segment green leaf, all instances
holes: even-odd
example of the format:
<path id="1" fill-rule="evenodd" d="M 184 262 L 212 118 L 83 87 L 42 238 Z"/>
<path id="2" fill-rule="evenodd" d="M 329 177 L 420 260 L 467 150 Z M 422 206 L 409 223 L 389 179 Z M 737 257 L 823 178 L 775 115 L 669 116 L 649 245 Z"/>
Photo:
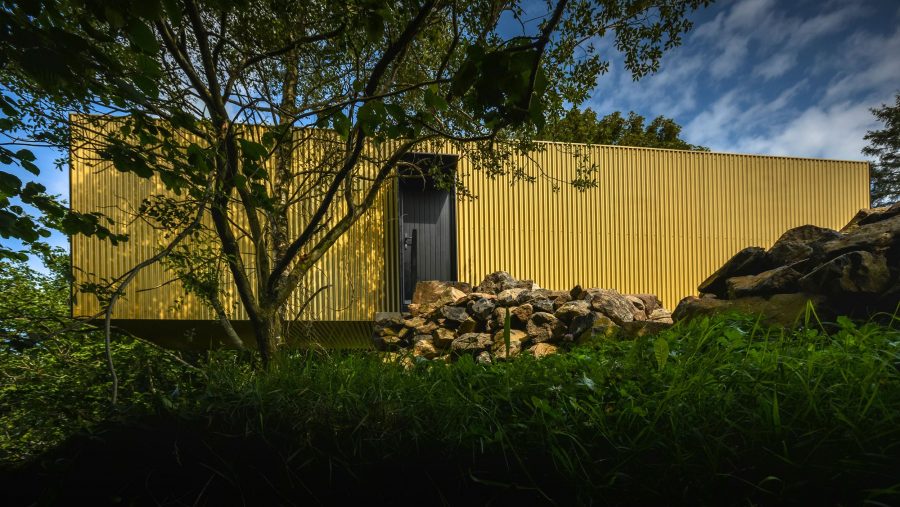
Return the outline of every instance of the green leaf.
<path id="1" fill-rule="evenodd" d="M 40 174 L 40 170 L 33 162 L 26 160 L 22 160 L 20 163 L 23 168 L 27 171 L 35 175 L 36 176 Z"/>
<path id="2" fill-rule="evenodd" d="M 342 111 L 335 111 L 331 117 L 331 124 L 335 131 L 345 140 L 349 138 L 351 123 L 348 117 Z"/>
<path id="3" fill-rule="evenodd" d="M 15 155 L 17 158 L 23 161 L 34 161 L 36 158 L 34 154 L 29 150 L 25 149 L 20 149 L 22 150 L 17 151 Z"/>
<path id="4" fill-rule="evenodd" d="M 244 139 L 238 139 L 244 157 L 253 160 L 261 159 L 267 155 L 268 151 L 266 147 L 259 143 L 258 143 Z"/>
<path id="5" fill-rule="evenodd" d="M 127 30 L 129 40 L 144 52 L 149 53 L 154 53 L 158 52 L 159 48 L 155 35 L 151 28 L 141 21 L 133 20 Z"/>
<path id="6" fill-rule="evenodd" d="M 19 178 L 12 174 L 0 170 L 0 195 L 11 196 L 18 195 L 20 191 L 22 182 Z"/>
<path id="7" fill-rule="evenodd" d="M 665 366 L 670 352 L 668 342 L 664 337 L 659 337 L 653 342 L 654 356 L 659 370 L 662 370 Z"/>
<path id="8" fill-rule="evenodd" d="M 447 110 L 448 106 L 448 102 L 443 97 L 438 94 L 438 90 L 436 86 L 431 86 L 425 90 L 424 101 L 426 106 L 433 108 L 439 111 Z"/>

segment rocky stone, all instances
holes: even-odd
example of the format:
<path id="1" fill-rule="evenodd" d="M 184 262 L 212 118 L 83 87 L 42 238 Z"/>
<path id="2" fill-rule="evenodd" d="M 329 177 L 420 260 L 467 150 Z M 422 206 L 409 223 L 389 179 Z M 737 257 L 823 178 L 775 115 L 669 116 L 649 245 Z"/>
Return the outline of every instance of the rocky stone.
<path id="1" fill-rule="evenodd" d="M 477 331 L 479 326 L 479 322 L 474 319 L 470 317 L 465 320 L 459 324 L 457 331 L 460 335 Z"/>
<path id="2" fill-rule="evenodd" d="M 437 324 L 429 321 L 415 328 L 415 333 L 418 334 L 430 335 L 437 327 Z"/>
<path id="3" fill-rule="evenodd" d="M 533 311 L 537 311 L 549 313 L 554 313 L 554 307 L 553 302 L 549 299 L 542 297 L 531 299 L 530 304 L 532 305 Z"/>
<path id="4" fill-rule="evenodd" d="M 803 260 L 812 258 L 814 255 L 814 251 L 813 247 L 807 244 L 793 241 L 783 241 L 775 244 L 767 251 L 769 266 L 784 266 L 794 264 Z"/>
<path id="5" fill-rule="evenodd" d="M 587 297 L 588 293 L 579 285 L 574 286 L 569 292 L 569 296 L 571 301 L 578 300 L 582 299 Z"/>
<path id="6" fill-rule="evenodd" d="M 733 299 L 750 296 L 767 296 L 779 293 L 792 293 L 797 291 L 799 287 L 798 283 L 802 274 L 789 266 L 784 266 L 765 271 L 757 275 L 749 275 L 733 277 L 727 280 L 727 294 L 729 299 Z"/>
<path id="7" fill-rule="evenodd" d="M 439 354 L 429 336 L 429 339 L 417 340 L 413 345 L 412 354 L 417 357 L 423 357 L 427 359 L 433 359 Z"/>
<path id="8" fill-rule="evenodd" d="M 823 302 L 823 296 L 801 293 L 792 294 L 777 294 L 767 299 L 760 297 L 749 297 L 732 300 L 724 300 L 712 297 L 702 298 L 691 296 L 684 298 L 678 305 L 672 315 L 675 322 L 726 312 L 736 312 L 752 315 L 759 315 L 770 323 L 791 326 L 795 325 L 800 317 L 804 315 L 809 303 L 813 303 L 813 308 L 818 308 Z"/>
<path id="9" fill-rule="evenodd" d="M 563 304 L 555 311 L 554 315 L 559 319 L 569 324 L 575 317 L 582 317 L 591 313 L 591 306 L 587 301 L 579 300 L 574 300 Z"/>
<path id="10" fill-rule="evenodd" d="M 646 310 L 644 301 L 640 298 L 634 295 L 626 294 L 625 297 L 635 308 L 637 310 L 642 313 L 646 316 Z"/>
<path id="11" fill-rule="evenodd" d="M 645 314 L 649 317 L 655 310 L 664 308 L 661 301 L 656 295 L 650 294 L 633 294 L 632 296 L 639 298 L 643 302 Z"/>
<path id="12" fill-rule="evenodd" d="M 506 307 L 513 306 L 518 304 L 518 296 L 527 290 L 523 288 L 512 288 L 500 292 L 497 296 L 496 304 L 499 306 Z"/>
<path id="13" fill-rule="evenodd" d="M 452 327 L 456 327 L 469 318 L 465 308 L 453 306 L 442 306 L 439 310 L 440 314 L 445 318 L 448 326 Z"/>
<path id="14" fill-rule="evenodd" d="M 491 298 L 481 297 L 468 303 L 468 310 L 475 318 L 483 321 L 489 318 L 490 315 L 496 306 L 495 300 L 494 302 L 495 297 Z"/>
<path id="15" fill-rule="evenodd" d="M 528 351 L 536 358 L 540 358 L 559 353 L 558 352 L 558 347 L 548 343 L 537 343 L 529 348 Z"/>
<path id="16" fill-rule="evenodd" d="M 461 282 L 435 281 L 420 281 L 416 285 L 412 298 L 412 303 L 420 306 L 420 308 L 427 307 L 435 307 L 446 304 L 450 304 L 463 297 L 469 292 L 471 292 L 471 285 Z"/>
<path id="17" fill-rule="evenodd" d="M 609 317 L 614 322 L 619 325 L 625 322 L 630 322 L 634 320 L 634 308 L 628 300 L 621 294 L 614 290 L 596 289 L 592 291 L 591 306 L 593 310 L 598 311 Z"/>
<path id="18" fill-rule="evenodd" d="M 558 296 L 558 297 L 553 300 L 553 305 L 554 311 L 566 303 L 570 302 L 572 300 L 570 294 L 565 293 Z"/>
<path id="19" fill-rule="evenodd" d="M 852 251 L 865 251 L 874 252 L 892 247 L 900 249 L 900 214 L 884 219 L 860 225 L 855 229 L 839 238 L 822 243 L 822 250 L 825 258 L 830 259 Z"/>
<path id="20" fill-rule="evenodd" d="M 429 334 L 417 334 L 412 337 L 411 343 L 415 343 L 419 341 L 425 340 L 433 342 L 433 337 Z"/>
<path id="21" fill-rule="evenodd" d="M 395 312 L 379 312 L 375 314 L 374 322 L 377 326 L 384 327 L 395 327 L 403 325 L 403 317 L 399 313 Z"/>
<path id="22" fill-rule="evenodd" d="M 486 276 L 479 285 L 475 288 L 475 292 L 497 294 L 509 289 L 517 288 L 528 289 L 530 290 L 536 288 L 533 280 L 520 280 L 513 277 L 507 272 L 503 271 L 497 271 Z"/>
<path id="23" fill-rule="evenodd" d="M 533 314 L 531 318 L 526 325 L 526 332 L 530 340 L 537 342 L 541 342 L 554 341 L 562 337 L 567 331 L 565 324 L 561 322 L 552 314 L 542 312 L 538 312 Z"/>
<path id="24" fill-rule="evenodd" d="M 476 363 L 486 365 L 492 364 L 492 358 L 490 352 L 486 351 L 478 353 L 475 359 Z"/>
<path id="25" fill-rule="evenodd" d="M 598 319 L 597 313 L 589 311 L 586 313 L 577 315 L 571 318 L 568 328 L 568 334 L 572 335 L 575 338 L 579 337 L 584 333 L 592 329 L 596 320 Z"/>
<path id="26" fill-rule="evenodd" d="M 843 254 L 823 264 L 798 281 L 804 291 L 812 293 L 821 293 L 831 296 L 844 297 L 859 294 L 874 295 L 889 289 L 891 276 L 885 257 L 865 251 L 856 251 Z"/>
<path id="27" fill-rule="evenodd" d="M 511 330 L 510 335 L 509 353 L 507 354 L 506 345 L 504 341 L 502 332 L 495 334 L 491 351 L 495 360 L 503 360 L 516 357 L 520 354 L 527 339 L 525 332 L 520 330 Z"/>
<path id="28" fill-rule="evenodd" d="M 654 322 L 658 322 L 666 324 L 672 324 L 673 322 L 672 314 L 668 311 L 662 308 L 656 308 L 648 317 L 648 321 Z"/>
<path id="29" fill-rule="evenodd" d="M 885 220 L 894 216 L 900 215 L 900 201 L 890 206 L 886 206 L 877 208 L 865 209 L 861 209 L 840 231 L 847 233 L 854 231 L 861 226 L 880 221 Z"/>
<path id="30" fill-rule="evenodd" d="M 535 289 L 531 291 L 531 295 L 533 299 L 547 299 L 552 301 L 559 297 L 568 293 L 564 291 L 558 291 L 547 289 Z"/>
<path id="31" fill-rule="evenodd" d="M 724 298 L 727 293 L 727 287 L 726 283 L 728 279 L 737 276 L 757 274 L 765 270 L 767 266 L 767 257 L 764 249 L 757 247 L 749 247 L 740 251 L 699 285 L 698 290 L 701 293 L 706 293 L 713 294 L 720 298 Z"/>
<path id="32" fill-rule="evenodd" d="M 782 234 L 773 246 L 781 242 L 793 242 L 803 244 L 809 244 L 815 242 L 822 242 L 842 237 L 840 233 L 834 230 L 813 225 L 802 225 L 788 230 Z"/>
<path id="33" fill-rule="evenodd" d="M 404 327 L 406 327 L 414 330 L 422 326 L 426 323 L 425 319 L 421 317 L 412 317 L 414 318 L 403 319 L 402 323 Z"/>
<path id="34" fill-rule="evenodd" d="M 439 327 L 432 333 L 433 341 L 434 345 L 439 348 L 444 349 L 450 347 L 452 343 L 456 338 L 456 334 L 451 330 L 445 328 Z"/>
<path id="35" fill-rule="evenodd" d="M 453 340 L 451 344 L 451 351 L 456 354 L 476 354 L 489 349 L 492 345 L 491 335 L 484 333 L 467 333 Z"/>
<path id="36" fill-rule="evenodd" d="M 510 307 L 511 324 L 516 327 L 524 327 L 532 316 L 533 312 L 533 308 L 531 304 L 526 303 L 515 307 Z"/>

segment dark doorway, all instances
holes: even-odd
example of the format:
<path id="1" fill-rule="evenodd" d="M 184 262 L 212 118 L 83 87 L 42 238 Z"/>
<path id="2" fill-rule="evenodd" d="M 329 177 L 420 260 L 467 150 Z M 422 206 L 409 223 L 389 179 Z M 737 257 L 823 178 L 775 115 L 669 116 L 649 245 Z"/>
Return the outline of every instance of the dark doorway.
<path id="1" fill-rule="evenodd" d="M 400 169 L 399 194 L 400 252 L 401 306 L 404 311 L 410 303 L 417 282 L 427 280 L 457 281 L 455 194 L 452 184 L 456 168 L 456 157 L 432 154 L 409 154 Z"/>

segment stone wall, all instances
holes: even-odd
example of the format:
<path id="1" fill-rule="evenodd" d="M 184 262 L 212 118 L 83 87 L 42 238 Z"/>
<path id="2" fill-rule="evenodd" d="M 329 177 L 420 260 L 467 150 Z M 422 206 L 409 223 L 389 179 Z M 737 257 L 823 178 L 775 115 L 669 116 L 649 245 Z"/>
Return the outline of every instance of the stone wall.
<path id="1" fill-rule="evenodd" d="M 647 294 L 624 295 L 608 289 L 574 287 L 569 291 L 555 291 L 541 288 L 531 280 L 519 280 L 502 271 L 489 274 L 475 289 L 466 283 L 427 281 L 418 283 L 408 313 L 381 315 L 376 318 L 373 340 L 378 350 L 389 351 L 409 350 L 414 355 L 430 359 L 471 355 L 481 362 L 506 359 L 526 352 L 541 357 L 597 337 L 618 335 L 635 336 L 657 331 L 672 324 L 671 315 L 656 296 Z M 508 352 L 503 328 L 508 318 L 510 327 Z"/>

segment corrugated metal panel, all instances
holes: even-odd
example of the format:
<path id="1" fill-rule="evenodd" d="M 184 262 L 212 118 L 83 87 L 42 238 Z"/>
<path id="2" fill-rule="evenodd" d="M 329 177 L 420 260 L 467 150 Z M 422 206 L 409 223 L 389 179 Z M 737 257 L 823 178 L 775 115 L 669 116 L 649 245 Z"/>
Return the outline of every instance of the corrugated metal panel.
<path id="1" fill-rule="evenodd" d="M 738 250 L 751 245 L 768 247 L 787 229 L 807 223 L 840 229 L 858 209 L 869 206 L 867 163 L 794 158 L 555 143 L 542 143 L 544 149 L 512 162 L 526 166 L 531 174 L 544 174 L 533 183 L 512 183 L 509 177 L 487 180 L 464 159 L 459 163 L 465 180 L 480 198 L 458 203 L 459 255 L 460 279 L 476 283 L 493 270 L 506 270 L 518 277 L 533 279 L 543 287 L 566 290 L 576 285 L 611 288 L 627 293 L 655 293 L 671 308 L 684 296 L 694 294 L 699 283 Z M 580 192 L 567 183 L 576 178 L 576 168 L 582 158 L 598 165 L 597 187 Z"/>
<path id="2" fill-rule="evenodd" d="M 539 176 L 534 183 L 512 182 L 510 177 L 488 179 L 461 155 L 457 168 L 476 200 L 457 200 L 458 270 L 460 280 L 477 283 L 490 271 L 504 270 L 554 289 L 568 289 L 575 285 L 605 287 L 631 293 L 657 293 L 671 309 L 682 296 L 693 294 L 698 283 L 738 250 L 749 245 L 770 246 L 785 229 L 808 223 L 839 229 L 859 208 L 868 207 L 868 169 L 866 163 L 542 142 L 542 149 L 508 163 Z M 308 308 L 302 317 L 321 321 L 367 321 L 378 311 L 397 311 L 400 302 L 397 185 L 393 180 L 381 191 L 376 205 L 323 257 L 291 302 L 293 312 L 311 291 L 330 285 Z M 74 237 L 71 242 L 76 283 L 112 279 L 158 250 L 165 238 L 142 222 L 131 223 L 133 212 L 143 198 L 164 189 L 158 180 L 142 180 L 98 162 L 90 146 L 73 146 L 71 168 L 72 208 L 81 211 L 101 211 L 112 217 L 133 239 L 116 247 L 91 238 Z M 173 275 L 158 264 L 144 271 L 132 284 L 113 316 L 118 319 L 213 319 L 213 315 L 202 302 L 186 294 Z M 569 186 L 579 164 L 596 164 L 598 186 L 582 192 Z M 325 157 L 323 143 L 307 143 L 295 161 L 298 171 Z M 101 309 L 94 297 L 80 295 L 74 307 L 75 315 L 92 315 Z M 227 302 L 237 320 L 245 317 L 226 273 L 223 279 Z M 367 146 L 370 170 L 392 146 Z M 291 210 L 294 235 L 310 209 L 298 205 Z M 451 148 L 434 144 L 416 151 L 455 154 Z M 240 248 L 249 255 L 253 246 L 244 238 Z"/>
<path id="3" fill-rule="evenodd" d="M 116 171 L 111 164 L 98 160 L 96 145 L 89 142 L 99 137 L 79 130 L 73 138 L 85 137 L 87 142 L 74 145 L 70 153 L 71 207 L 79 211 L 100 211 L 115 221 L 117 232 L 130 234 L 130 240 L 115 246 L 105 241 L 79 236 L 72 238 L 72 254 L 76 286 L 88 282 L 103 283 L 118 277 L 141 261 L 154 255 L 169 239 L 145 222 L 134 218 L 141 200 L 153 194 L 168 194 L 158 178 L 142 179 L 131 174 Z M 384 282 L 387 268 L 385 264 L 389 220 L 385 220 L 385 211 L 396 212 L 395 194 L 389 186 L 380 192 L 375 205 L 332 246 L 293 295 L 287 314 L 293 316 L 311 294 L 326 286 L 305 308 L 300 318 L 324 321 L 369 321 L 376 310 L 396 308 L 395 295 Z M 162 319 L 193 320 L 214 319 L 214 314 L 204 303 L 185 291 L 173 273 L 159 263 L 142 270 L 115 308 L 114 319 Z M 323 161 L 328 140 L 318 139 L 301 145 L 294 162 L 295 170 L 300 171 Z M 233 287 L 233 279 L 226 269 L 222 273 L 223 302 L 233 318 L 239 320 L 247 318 Z M 79 294 L 73 308 L 74 315 L 83 316 L 94 315 L 102 310 L 95 296 Z M 312 204 L 306 201 L 291 208 L 289 215 L 292 235 L 298 236 L 305 217 L 312 213 Z M 365 170 L 374 171 L 376 161 L 384 159 L 387 147 L 368 146 L 365 151 Z M 245 236 L 238 239 L 248 272 L 253 279 L 252 242 Z M 344 200 L 337 200 L 331 216 L 340 216 L 346 209 Z M 246 229 L 247 219 L 237 212 L 230 218 Z M 113 122 L 99 128 L 117 128 Z M 212 226 L 208 216 L 205 224 Z"/>

